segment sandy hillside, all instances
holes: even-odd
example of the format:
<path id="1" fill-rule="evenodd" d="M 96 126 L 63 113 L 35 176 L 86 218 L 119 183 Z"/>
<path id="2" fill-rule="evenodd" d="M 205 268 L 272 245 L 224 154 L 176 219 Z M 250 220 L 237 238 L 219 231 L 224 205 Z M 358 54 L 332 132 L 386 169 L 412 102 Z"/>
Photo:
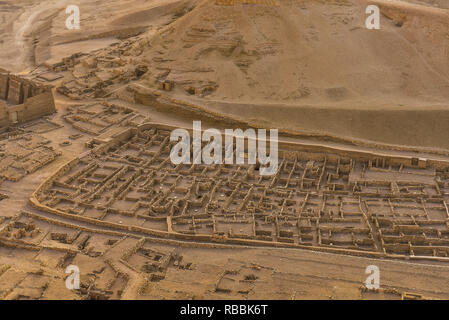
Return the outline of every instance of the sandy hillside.
<path id="1" fill-rule="evenodd" d="M 261 2 L 280 2 L 280 6 L 254 5 L 220 6 L 213 0 L 0 0 L 0 67 L 22 75 L 9 78 L 1 68 L 1 90 L 10 102 L 25 103 L 14 107 L 1 100 L 4 124 L 11 126 L 0 134 L 0 299 L 333 299 L 449 299 L 449 60 L 449 0 L 250 0 Z M 171 132 L 201 119 L 203 128 L 244 128 L 248 125 L 280 129 L 279 168 L 273 176 L 261 176 L 263 164 L 173 164 Z M 382 11 L 381 30 L 365 30 L 366 4 L 378 3 Z M 81 11 L 81 30 L 66 30 L 66 5 L 77 4 Z M 373 265 L 380 269 L 380 289 L 370 290 L 367 277 Z M 66 285 L 74 266 L 80 268 L 80 289 Z M 54 104 L 42 84 L 53 86 Z M 277 159 L 270 150 L 270 166 Z"/>
<path id="2" fill-rule="evenodd" d="M 260 5 L 215 6 L 214 1 L 204 1 L 194 10 L 179 20 L 158 37 L 153 38 L 147 56 L 161 55 L 164 59 L 157 65 L 171 70 L 166 78 L 180 84 L 179 88 L 209 86 L 206 99 L 242 102 L 280 102 L 298 105 L 312 104 L 317 105 L 372 106 L 427 105 L 447 102 L 449 97 L 449 11 L 438 8 L 396 1 L 392 2 L 378 1 L 384 15 L 381 25 L 381 30 L 375 31 L 364 28 L 366 1 L 337 0 L 333 1 L 281 1 L 279 7 Z"/>
<path id="3" fill-rule="evenodd" d="M 156 80 L 174 80 L 177 95 L 206 106 L 211 110 L 237 119 L 296 132 L 314 133 L 373 141 L 389 144 L 449 148 L 449 144 L 444 137 L 448 135 L 449 67 L 449 12 L 445 1 L 375 1 L 381 8 L 381 30 L 366 30 L 365 25 L 365 7 L 373 1 L 359 0 L 320 1 L 280 0 L 280 6 L 252 5 L 216 6 L 214 1 L 203 1 L 193 10 L 157 34 L 142 40 L 143 59 L 152 63 L 144 85 L 156 87 Z"/>

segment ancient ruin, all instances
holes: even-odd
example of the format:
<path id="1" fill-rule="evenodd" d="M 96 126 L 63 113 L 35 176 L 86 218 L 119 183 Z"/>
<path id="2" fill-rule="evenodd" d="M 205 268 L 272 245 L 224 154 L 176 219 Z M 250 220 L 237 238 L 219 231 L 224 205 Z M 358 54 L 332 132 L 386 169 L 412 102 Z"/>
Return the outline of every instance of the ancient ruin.
<path id="1" fill-rule="evenodd" d="M 0 216 L 0 299 L 65 299 L 86 300 L 127 299 L 289 299 L 385 299 L 398 300 L 449 299 L 446 287 L 449 274 L 449 121 L 448 6 L 444 0 L 331 0 L 229 0 L 81 1 L 81 29 L 67 29 L 64 4 L 45 0 L 37 2 L 0 0 Z M 244 144 L 244 164 L 175 164 L 169 156 L 177 142 L 169 137 L 178 128 L 193 134 L 193 121 L 201 121 L 203 131 L 214 128 L 223 135 L 226 129 L 277 129 L 279 134 L 278 167 L 273 175 L 262 175 L 263 163 L 248 164 L 248 142 Z M 367 4 L 380 6 L 381 30 L 365 29 Z M 380 270 L 380 287 L 371 288 L 366 271 L 373 266 Z M 223 143 L 222 154 L 230 150 Z"/>
<path id="2" fill-rule="evenodd" d="M 0 69 L 0 126 L 2 130 L 11 125 L 26 122 L 37 119 L 43 116 L 50 115 L 56 111 L 53 95 L 50 87 L 38 82 L 15 75 L 11 74 L 5 70 Z"/>
<path id="3" fill-rule="evenodd" d="M 399 157 L 387 157 L 373 154 L 343 153 L 339 150 L 308 150 L 303 145 L 285 144 L 277 173 L 272 176 L 260 176 L 256 165 L 173 165 L 169 158 L 172 142 L 168 139 L 172 128 L 156 125 L 145 124 L 126 130 L 107 140 L 94 139 L 97 145 L 91 152 L 75 159 L 60 169 L 35 192 L 32 202 L 35 208 L 78 220 L 160 237 L 253 245 L 270 245 L 327 250 L 350 254 L 403 257 L 419 256 L 448 257 L 449 234 L 447 201 L 449 196 L 448 183 L 449 162 L 430 161 L 426 159 Z"/>

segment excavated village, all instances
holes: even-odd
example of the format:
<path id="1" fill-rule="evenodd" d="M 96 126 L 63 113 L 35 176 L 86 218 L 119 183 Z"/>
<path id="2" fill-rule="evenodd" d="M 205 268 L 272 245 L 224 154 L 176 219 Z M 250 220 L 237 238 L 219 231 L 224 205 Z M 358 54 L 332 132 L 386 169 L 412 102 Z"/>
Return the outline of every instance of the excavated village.
<path id="1" fill-rule="evenodd" d="M 0 229 L 0 299 L 449 299 L 449 3 L 444 0 L 250 0 L 160 0 L 62 1 L 0 0 Z M 170 156 L 175 143 L 169 136 L 178 128 L 192 132 L 192 122 L 201 120 L 203 129 L 278 129 L 278 166 L 273 175 L 262 175 L 260 163 L 231 164 L 173 163 Z M 381 29 L 366 30 L 366 5 L 375 3 L 381 10 Z M 77 5 L 80 15 L 79 29 L 66 27 L 67 5 Z M 369 265 L 380 271 L 380 286 L 374 289 L 365 282 Z M 79 273 L 79 286 L 69 287 L 70 269 Z"/>

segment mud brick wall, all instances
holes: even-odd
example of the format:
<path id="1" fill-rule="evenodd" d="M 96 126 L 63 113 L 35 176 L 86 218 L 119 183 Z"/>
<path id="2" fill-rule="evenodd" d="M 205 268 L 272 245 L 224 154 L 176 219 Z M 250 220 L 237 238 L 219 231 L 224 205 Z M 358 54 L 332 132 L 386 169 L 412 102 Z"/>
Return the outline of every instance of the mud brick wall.
<path id="1" fill-rule="evenodd" d="M 10 75 L 9 80 L 9 88 L 7 100 L 9 102 L 16 105 L 24 103 L 23 102 L 23 80 L 16 76 L 12 75 Z"/>
<path id="2" fill-rule="evenodd" d="M 257 4 L 264 5 L 279 6 L 279 3 L 275 0 L 216 0 L 215 3 L 217 5 L 224 5 L 231 6 L 239 4 Z"/>
<path id="3" fill-rule="evenodd" d="M 53 114 L 56 110 L 53 95 L 51 91 L 48 91 L 33 97 L 28 98 L 24 104 L 23 112 L 21 117 L 19 117 L 19 122 L 24 122 L 32 120 L 48 115 Z"/>
<path id="4" fill-rule="evenodd" d="M 5 100 L 7 99 L 9 88 L 9 73 L 0 69 L 0 99 Z"/>
<path id="5" fill-rule="evenodd" d="M 6 100 L 12 104 L 17 105 L 24 103 L 28 98 L 36 96 L 51 90 L 51 87 L 47 86 L 41 84 L 28 79 L 25 79 L 19 76 L 11 74 L 5 70 L 0 68 L 0 99 Z"/>

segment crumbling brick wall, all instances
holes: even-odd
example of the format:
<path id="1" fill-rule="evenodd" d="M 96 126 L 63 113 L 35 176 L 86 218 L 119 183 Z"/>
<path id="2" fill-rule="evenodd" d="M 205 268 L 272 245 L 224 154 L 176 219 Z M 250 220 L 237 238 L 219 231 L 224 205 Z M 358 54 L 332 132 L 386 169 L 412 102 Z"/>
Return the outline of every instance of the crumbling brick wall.
<path id="1" fill-rule="evenodd" d="M 8 96 L 9 86 L 9 73 L 2 69 L 0 69 L 0 99 L 5 100 L 6 100 Z"/>
<path id="2" fill-rule="evenodd" d="M 279 2 L 275 0 L 216 0 L 215 3 L 216 5 L 220 5 L 225 6 L 223 5 L 232 6 L 239 4 L 257 4 L 264 5 L 279 6 Z"/>
<path id="3" fill-rule="evenodd" d="M 5 102 L 4 102 L 0 100 L 0 127 L 5 127 L 7 126 L 9 121 L 8 116 L 8 111 L 7 109 L 8 107 Z"/>
<path id="4" fill-rule="evenodd" d="M 37 96 L 29 98 L 24 105 L 24 111 L 23 118 L 18 121 L 24 122 L 39 118 L 40 117 L 54 113 L 55 111 L 54 97 L 51 91 L 46 92 L 41 94 Z"/>

